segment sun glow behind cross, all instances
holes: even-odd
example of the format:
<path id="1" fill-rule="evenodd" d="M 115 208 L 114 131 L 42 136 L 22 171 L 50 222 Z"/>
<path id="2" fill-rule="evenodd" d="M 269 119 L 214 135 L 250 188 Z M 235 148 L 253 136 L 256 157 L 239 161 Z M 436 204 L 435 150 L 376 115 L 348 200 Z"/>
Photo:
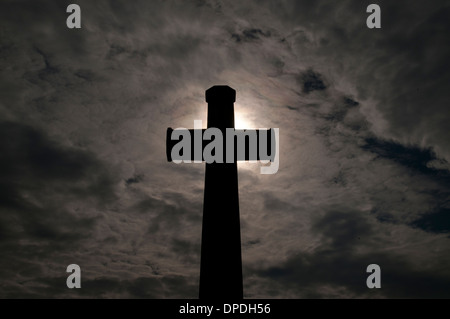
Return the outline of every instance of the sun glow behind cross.
<path id="1" fill-rule="evenodd" d="M 235 109 L 235 120 L 234 118 L 235 124 L 235 128 L 238 129 L 250 129 L 255 128 L 253 123 L 250 119 L 246 112 L 238 105 Z"/>
<path id="2" fill-rule="evenodd" d="M 235 129 L 254 129 L 256 128 L 253 122 L 243 106 L 236 103 L 235 106 Z M 255 165 L 255 161 L 251 162 L 241 161 L 242 162 L 238 162 L 238 169 L 240 170 L 244 169 L 245 170 L 250 170 L 255 171 L 259 169 L 259 165 Z"/>

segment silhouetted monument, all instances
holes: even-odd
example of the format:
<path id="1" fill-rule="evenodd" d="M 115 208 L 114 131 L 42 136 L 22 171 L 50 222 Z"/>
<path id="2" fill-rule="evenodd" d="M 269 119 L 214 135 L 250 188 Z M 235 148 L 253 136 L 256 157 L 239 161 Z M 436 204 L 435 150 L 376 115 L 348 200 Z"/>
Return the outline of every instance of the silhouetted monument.
<path id="1" fill-rule="evenodd" d="M 244 158 L 238 156 L 235 143 L 234 150 L 234 161 L 230 163 L 206 163 L 203 215 L 200 275 L 200 282 L 199 295 L 200 299 L 243 299 L 243 291 L 240 224 L 237 164 L 237 160 Z M 219 128 L 223 134 L 225 144 L 226 128 L 234 128 L 234 104 L 237 92 L 228 86 L 214 86 L 206 91 L 206 100 L 208 107 L 207 128 Z M 167 132 L 166 149 L 168 161 L 172 161 L 171 150 L 178 141 L 171 140 L 173 129 L 169 128 Z M 267 145 L 272 154 L 266 158 L 272 160 L 274 153 L 270 135 L 267 139 Z M 246 149 L 245 159 L 260 159 L 259 152 L 257 158 L 250 158 L 248 143 L 246 143 Z M 191 159 L 203 160 L 203 154 L 199 159 L 195 153 L 192 146 Z M 191 141 L 194 141 L 195 130 L 189 130 L 191 137 Z M 202 141 L 202 152 L 205 146 L 211 141 Z M 256 130 L 259 142 L 260 130 Z M 225 149 L 223 153 L 224 159 L 226 155 Z M 203 134 L 204 130 L 199 130 Z"/>

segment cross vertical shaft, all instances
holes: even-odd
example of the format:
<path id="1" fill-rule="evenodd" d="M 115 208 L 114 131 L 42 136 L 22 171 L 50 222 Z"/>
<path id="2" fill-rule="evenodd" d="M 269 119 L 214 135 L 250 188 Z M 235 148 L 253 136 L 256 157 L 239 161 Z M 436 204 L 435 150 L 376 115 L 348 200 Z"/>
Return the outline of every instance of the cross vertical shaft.
<path id="1" fill-rule="evenodd" d="M 200 278 L 199 299 L 243 299 L 241 246 L 237 165 L 237 161 L 233 163 L 206 163 L 202 232 Z M 227 86 L 214 86 L 206 91 L 206 102 L 208 103 L 207 128 L 215 127 L 220 129 L 225 137 L 225 128 L 234 128 L 234 105 L 236 94 L 235 90 Z"/>

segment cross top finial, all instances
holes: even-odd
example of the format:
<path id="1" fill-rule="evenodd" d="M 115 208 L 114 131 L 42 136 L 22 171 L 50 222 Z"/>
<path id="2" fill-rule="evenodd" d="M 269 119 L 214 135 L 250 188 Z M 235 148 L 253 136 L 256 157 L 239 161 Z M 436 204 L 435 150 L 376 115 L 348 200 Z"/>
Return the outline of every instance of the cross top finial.
<path id="1" fill-rule="evenodd" d="M 234 103 L 236 99 L 236 91 L 230 87 L 225 85 L 217 85 L 208 89 L 205 94 L 206 102 L 209 103 Z"/>

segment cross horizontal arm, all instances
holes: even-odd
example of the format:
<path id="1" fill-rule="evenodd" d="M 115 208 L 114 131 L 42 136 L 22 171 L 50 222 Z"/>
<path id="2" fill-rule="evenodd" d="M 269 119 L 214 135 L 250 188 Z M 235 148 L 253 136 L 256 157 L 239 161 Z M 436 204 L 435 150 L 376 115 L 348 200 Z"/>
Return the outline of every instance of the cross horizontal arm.
<path id="1" fill-rule="evenodd" d="M 224 132 L 216 128 L 203 129 L 199 130 L 191 129 L 176 129 L 168 128 L 166 136 L 166 155 L 169 162 L 176 160 L 204 162 L 209 162 L 206 156 L 212 153 L 216 159 L 219 153 L 221 159 L 220 163 L 240 161 L 269 161 L 273 162 L 275 159 L 276 142 L 274 129 L 250 129 L 246 130 L 228 129 Z M 184 143 L 185 147 L 181 147 L 177 146 L 177 151 L 173 152 L 175 146 L 180 143 Z"/>

